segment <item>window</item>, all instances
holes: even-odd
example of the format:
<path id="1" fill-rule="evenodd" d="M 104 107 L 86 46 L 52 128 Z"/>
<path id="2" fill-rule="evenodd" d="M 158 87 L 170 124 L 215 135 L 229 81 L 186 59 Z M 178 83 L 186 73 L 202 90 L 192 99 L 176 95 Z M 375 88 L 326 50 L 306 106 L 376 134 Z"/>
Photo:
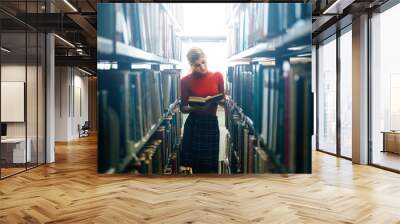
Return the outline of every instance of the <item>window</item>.
<path id="1" fill-rule="evenodd" d="M 340 38 L 340 154 L 345 157 L 352 158 L 352 37 L 351 26 L 349 29 L 344 31 Z"/>
<path id="2" fill-rule="evenodd" d="M 332 153 L 336 153 L 336 109 L 336 75 L 336 42 L 334 35 L 329 42 L 321 44 L 318 49 L 318 119 L 318 141 L 317 146 L 320 150 Z"/>
<path id="3" fill-rule="evenodd" d="M 374 15 L 371 20 L 372 31 L 371 42 L 372 40 L 371 57 L 372 62 L 371 65 L 371 108 L 371 122 L 372 158 L 373 164 L 397 170 L 400 170 L 400 136 L 400 132 L 394 132 L 400 130 L 400 105 L 399 101 L 400 91 L 400 64 L 398 59 L 398 55 L 400 51 L 400 47 L 399 43 L 400 35 L 396 28 L 400 19 L 400 3 L 382 13 Z"/>

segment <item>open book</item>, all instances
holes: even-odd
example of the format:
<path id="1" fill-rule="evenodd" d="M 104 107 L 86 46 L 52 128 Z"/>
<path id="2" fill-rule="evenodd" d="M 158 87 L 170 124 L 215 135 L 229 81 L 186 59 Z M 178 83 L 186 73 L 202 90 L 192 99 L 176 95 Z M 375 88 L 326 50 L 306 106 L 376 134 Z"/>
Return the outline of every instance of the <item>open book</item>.
<path id="1" fill-rule="evenodd" d="M 194 106 L 202 106 L 208 103 L 217 103 L 224 98 L 224 95 L 221 93 L 213 96 L 202 97 L 190 96 L 189 95 L 188 103 L 189 101 L 189 105 Z"/>

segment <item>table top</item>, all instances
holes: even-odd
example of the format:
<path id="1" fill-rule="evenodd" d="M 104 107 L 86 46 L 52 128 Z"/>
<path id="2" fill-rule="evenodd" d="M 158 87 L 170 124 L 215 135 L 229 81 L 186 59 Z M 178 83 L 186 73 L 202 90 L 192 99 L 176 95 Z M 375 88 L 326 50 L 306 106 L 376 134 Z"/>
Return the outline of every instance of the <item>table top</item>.
<path id="1" fill-rule="evenodd" d="M 1 139 L 1 143 L 16 143 L 25 142 L 25 138 L 4 138 L 6 139 Z M 30 138 L 27 138 L 27 141 L 30 141 Z"/>
<path id="2" fill-rule="evenodd" d="M 400 131 L 381 131 L 381 133 L 385 133 L 396 134 L 400 134 Z"/>

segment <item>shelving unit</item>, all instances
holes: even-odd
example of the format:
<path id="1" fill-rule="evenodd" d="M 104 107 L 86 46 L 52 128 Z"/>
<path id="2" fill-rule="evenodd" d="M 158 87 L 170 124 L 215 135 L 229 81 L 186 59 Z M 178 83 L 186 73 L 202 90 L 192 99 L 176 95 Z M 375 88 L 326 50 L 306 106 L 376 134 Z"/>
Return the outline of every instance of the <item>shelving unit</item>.
<path id="1" fill-rule="evenodd" d="M 149 141 L 150 137 L 154 134 L 161 124 L 165 119 L 168 115 L 172 113 L 172 111 L 179 103 L 177 100 L 176 102 L 170 105 L 168 112 L 165 113 L 162 118 L 161 118 L 154 124 L 152 126 L 148 133 L 138 142 L 134 145 L 133 146 L 128 153 L 128 154 L 127 158 L 125 158 L 118 169 L 118 171 L 122 172 L 129 163 L 134 159 L 136 159 L 137 154 L 145 144 Z"/>
<path id="2" fill-rule="evenodd" d="M 125 44 L 120 42 L 116 42 L 114 47 L 113 41 L 109 39 L 101 37 L 98 37 L 98 47 L 99 51 L 98 52 L 101 59 L 110 60 L 114 60 L 118 57 L 120 59 L 125 59 L 134 62 L 142 61 L 145 62 L 152 62 L 156 63 L 165 64 L 181 65 L 183 63 L 174 59 L 169 59 L 161 57 L 130 45 Z"/>
<path id="3" fill-rule="evenodd" d="M 131 62 L 138 62 L 138 61 L 159 63 L 161 64 L 165 64 L 182 65 L 182 62 L 172 59 L 162 57 L 150 52 L 147 52 L 139 48 L 123 43 L 119 41 L 114 41 L 110 39 L 98 36 L 97 40 L 98 58 L 101 58 L 103 60 L 114 60 L 117 58 L 121 60 L 125 60 Z M 182 29 L 180 25 L 170 11 L 165 2 L 160 4 L 160 9 L 164 10 L 173 24 L 177 31 L 181 31 Z"/>
<path id="4" fill-rule="evenodd" d="M 233 107 L 238 113 L 246 122 L 253 131 L 254 129 L 253 121 L 245 114 L 243 112 L 242 108 L 237 105 L 229 96 L 226 97 L 229 102 L 232 103 Z M 281 173 L 285 172 L 285 168 L 283 166 L 277 159 L 273 152 L 269 150 L 266 148 L 264 148 L 264 149 L 270 157 L 272 160 L 274 164 L 278 169 Z M 254 135 L 255 135 L 257 139 L 259 139 L 262 144 L 265 145 L 265 144 L 262 139 L 263 138 L 260 138 L 259 134 L 254 131 Z M 274 156 L 271 156 L 272 155 Z"/>
<path id="5" fill-rule="evenodd" d="M 234 108 L 238 112 L 240 116 L 244 118 L 247 124 L 249 124 L 252 128 L 253 129 L 254 129 L 253 122 L 245 113 L 244 115 L 242 108 L 237 105 L 235 101 L 233 101 L 230 97 L 226 97 L 228 101 L 230 101 L 232 104 Z"/>
<path id="6" fill-rule="evenodd" d="M 113 40 L 112 35 L 107 37 L 101 36 L 97 36 L 97 54 L 98 62 L 116 62 L 120 65 L 119 68 L 130 69 L 132 64 L 152 64 L 151 68 L 154 70 L 160 70 L 160 65 L 171 65 L 172 69 L 180 68 L 182 64 L 179 60 L 163 57 L 151 52 L 149 52 L 129 44 L 127 44 L 121 41 Z M 179 99 L 169 106 L 168 111 L 161 114 L 161 118 L 151 126 L 141 139 L 140 141 L 134 142 L 132 139 L 127 142 L 126 154 L 125 158 L 121 159 L 119 163 L 108 168 L 107 173 L 123 172 L 133 160 L 137 159 L 137 155 L 150 139 L 164 121 L 175 109 L 179 104 Z M 162 18 L 169 20 L 168 23 L 173 26 L 172 31 L 174 32 L 183 30 L 174 16 L 169 9 L 166 3 L 158 4 L 160 8 L 160 12 L 164 13 Z M 176 35 L 172 35 L 172 38 L 179 37 Z M 116 31 L 114 29 L 111 33 Z M 109 18 L 113 20 L 115 18 Z M 147 27 L 150 24 L 146 24 Z M 149 33 L 145 33 L 146 36 Z"/>
<path id="7" fill-rule="evenodd" d="M 177 21 L 175 17 L 172 14 L 168 8 L 166 4 L 167 3 L 161 3 L 160 5 L 162 9 L 166 11 L 167 14 L 173 23 L 175 27 L 176 27 L 178 31 L 182 31 L 182 29 L 180 25 Z"/>
<path id="8" fill-rule="evenodd" d="M 228 21 L 227 25 L 228 27 L 232 26 L 234 18 L 235 18 L 238 11 L 242 3 L 236 3 L 236 4 L 233 9 L 232 13 Z"/>
<path id="9" fill-rule="evenodd" d="M 272 38 L 266 42 L 260 43 L 253 47 L 239 53 L 228 58 L 228 61 L 233 62 L 242 60 L 246 58 L 269 57 L 275 57 L 278 53 L 281 54 L 296 53 L 296 52 L 288 50 L 291 46 L 297 46 L 303 44 L 308 42 L 306 41 L 311 41 L 311 24 L 304 23 L 299 25 L 300 26 L 290 28 L 285 34 Z M 302 52 L 300 50 L 298 53 Z"/>
<path id="10" fill-rule="evenodd" d="M 243 64 L 263 64 L 264 61 L 274 61 L 274 66 L 282 68 L 283 62 L 288 60 L 292 57 L 299 57 L 302 55 L 309 55 L 311 58 L 311 36 L 312 28 L 311 19 L 309 23 L 305 20 L 298 21 L 291 27 L 281 34 L 277 36 L 269 38 L 264 42 L 256 44 L 256 45 L 230 56 L 227 60 L 230 66 L 233 66 Z M 259 145 L 264 146 L 266 145 L 264 141 L 260 136 L 261 133 L 257 133 L 255 130 L 253 121 L 246 115 L 241 107 L 229 97 L 226 97 L 232 107 L 254 132 L 254 135 L 257 139 Z M 281 173 L 289 172 L 285 165 L 280 154 L 274 152 L 267 147 L 262 147 L 275 166 L 276 170 Z M 243 3 L 239 3 L 234 6 L 234 10 L 228 22 L 228 26 L 231 26 L 238 15 L 247 5 Z"/>

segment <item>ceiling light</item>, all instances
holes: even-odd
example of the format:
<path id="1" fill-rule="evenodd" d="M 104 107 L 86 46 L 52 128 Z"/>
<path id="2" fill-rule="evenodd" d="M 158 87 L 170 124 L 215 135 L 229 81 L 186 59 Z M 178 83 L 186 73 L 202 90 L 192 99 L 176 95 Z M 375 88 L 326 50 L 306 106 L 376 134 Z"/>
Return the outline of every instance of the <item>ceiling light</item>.
<path id="1" fill-rule="evenodd" d="M 131 69 L 149 69 L 151 68 L 151 64 L 140 64 L 132 63 L 131 65 Z"/>
<path id="2" fill-rule="evenodd" d="M 88 75 L 92 75 L 92 74 L 78 67 L 79 70 L 84 73 Z"/>
<path id="3" fill-rule="evenodd" d="M 74 48 L 75 48 L 75 45 L 74 45 L 60 36 L 56 34 L 53 35 L 68 45 Z"/>
<path id="4" fill-rule="evenodd" d="M 307 57 L 311 56 L 311 53 L 305 53 L 307 54 L 302 54 L 296 55 L 299 57 Z"/>
<path id="5" fill-rule="evenodd" d="M 308 46 L 297 46 L 295 47 L 289 47 L 288 50 L 291 51 L 299 51 L 304 49 Z"/>
<path id="6" fill-rule="evenodd" d="M 322 14 L 325 15 L 331 14 L 334 15 L 338 15 L 343 14 L 343 10 L 345 9 L 352 4 L 356 0 L 337 0 L 325 10 L 324 11 Z M 371 2 L 373 2 L 372 0 Z M 376 0 L 375 2 L 377 2 Z"/>
<path id="7" fill-rule="evenodd" d="M 267 61 L 272 61 L 276 60 L 273 58 L 263 57 L 259 57 L 252 60 L 252 61 L 256 62 Z"/>
<path id="8" fill-rule="evenodd" d="M 111 67 L 113 69 L 118 69 L 118 63 L 116 62 L 112 62 Z"/>
<path id="9" fill-rule="evenodd" d="M 336 7 L 336 5 L 341 1 L 339 0 L 336 1 L 323 12 L 322 14 L 326 14 L 330 13 L 331 9 L 334 9 L 332 8 Z"/>
<path id="10" fill-rule="evenodd" d="M 111 68 L 111 64 L 107 62 L 101 62 L 97 63 L 97 69 L 100 70 L 110 70 Z"/>
<path id="11" fill-rule="evenodd" d="M 67 1 L 69 0 L 64 0 L 64 1 L 73 11 L 78 12 L 78 10 L 69 2 Z"/>
<path id="12" fill-rule="evenodd" d="M 1 50 L 7 53 L 10 53 L 12 51 L 6 48 L 2 47 L 1 47 Z"/>
<path id="13" fill-rule="evenodd" d="M 83 50 L 79 48 L 75 50 L 78 52 L 82 52 Z"/>

